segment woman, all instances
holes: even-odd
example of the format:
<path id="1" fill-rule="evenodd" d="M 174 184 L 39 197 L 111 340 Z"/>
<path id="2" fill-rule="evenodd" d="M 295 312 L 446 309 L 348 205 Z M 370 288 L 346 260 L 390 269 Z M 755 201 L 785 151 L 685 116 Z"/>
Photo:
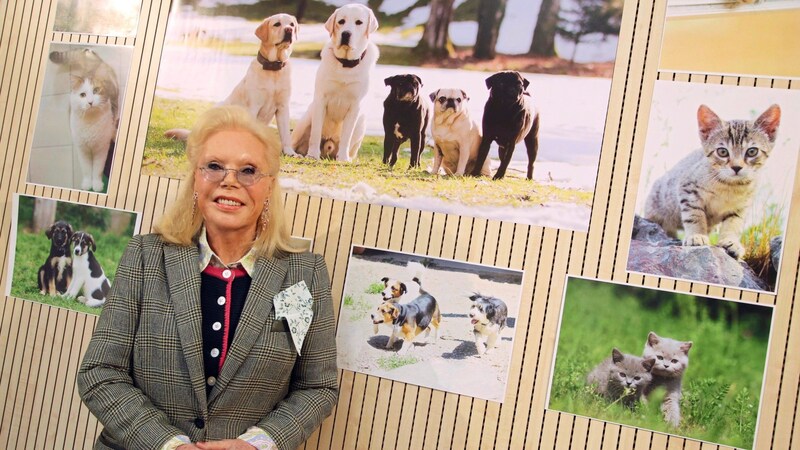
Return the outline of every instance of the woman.
<path id="1" fill-rule="evenodd" d="M 134 236 L 121 259 L 111 295 L 104 307 L 78 375 L 80 397 L 104 426 L 95 448 L 128 449 L 294 449 L 304 441 L 324 419 L 338 400 L 333 310 L 328 276 L 323 258 L 294 248 L 283 220 L 282 197 L 277 180 L 280 149 L 266 128 L 240 107 L 214 107 L 200 118 L 186 143 L 190 169 L 178 198 L 156 227 L 157 234 Z"/>

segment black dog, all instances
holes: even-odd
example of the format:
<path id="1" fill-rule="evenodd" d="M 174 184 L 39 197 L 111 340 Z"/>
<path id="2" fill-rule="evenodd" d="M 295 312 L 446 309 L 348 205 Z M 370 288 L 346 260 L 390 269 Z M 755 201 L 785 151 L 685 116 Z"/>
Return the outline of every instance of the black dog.
<path id="1" fill-rule="evenodd" d="M 392 87 L 384 103 L 384 109 L 383 122 L 385 133 L 383 163 L 393 167 L 397 160 L 398 147 L 405 141 L 410 139 L 411 155 L 409 168 L 420 167 L 420 156 L 425 144 L 425 134 L 429 121 L 430 108 L 419 95 L 419 90 L 422 85 L 421 79 L 417 75 L 403 74 L 389 77 L 384 80 L 386 85 Z"/>
<path id="2" fill-rule="evenodd" d="M 533 166 L 538 150 L 539 115 L 534 106 L 530 94 L 525 90 L 530 83 L 515 71 L 503 71 L 495 74 L 486 79 L 486 86 L 491 91 L 485 106 L 482 123 L 483 135 L 472 176 L 480 176 L 480 170 L 488 154 L 492 141 L 496 141 L 499 147 L 500 165 L 493 178 L 495 180 L 502 179 L 510 162 L 516 144 L 524 139 L 528 155 L 527 179 L 532 179 Z"/>
<path id="3" fill-rule="evenodd" d="M 44 233 L 51 242 L 49 254 L 44 264 L 39 268 L 37 281 L 39 290 L 41 294 L 55 296 L 66 292 L 72 277 L 72 261 L 69 246 L 69 242 L 74 230 L 69 223 L 62 221 L 57 221 L 50 226 Z"/>

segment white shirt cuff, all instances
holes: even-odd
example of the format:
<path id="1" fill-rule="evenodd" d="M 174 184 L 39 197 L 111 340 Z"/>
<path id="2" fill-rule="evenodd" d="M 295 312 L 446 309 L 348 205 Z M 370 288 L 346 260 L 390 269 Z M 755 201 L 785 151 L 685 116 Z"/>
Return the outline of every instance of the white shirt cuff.
<path id="1" fill-rule="evenodd" d="M 274 440 L 268 435 L 266 431 L 258 427 L 253 426 L 248 428 L 246 432 L 239 436 L 238 438 L 250 444 L 259 450 L 279 450 Z"/>
<path id="2" fill-rule="evenodd" d="M 184 435 L 180 435 L 174 437 L 165 443 L 161 448 L 161 450 L 175 450 L 180 446 L 186 444 L 191 444 L 191 441 L 189 437 Z"/>

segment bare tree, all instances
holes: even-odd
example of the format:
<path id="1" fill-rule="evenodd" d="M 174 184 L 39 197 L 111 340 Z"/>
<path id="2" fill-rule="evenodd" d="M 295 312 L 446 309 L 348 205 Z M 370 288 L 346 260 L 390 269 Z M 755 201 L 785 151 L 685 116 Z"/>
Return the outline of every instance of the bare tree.
<path id="1" fill-rule="evenodd" d="M 116 211 L 111 211 L 110 216 L 110 222 L 109 231 L 115 234 L 120 235 L 124 233 L 128 229 L 133 218 L 132 214 L 126 212 Z"/>
<path id="2" fill-rule="evenodd" d="M 299 23 L 303 21 L 307 7 L 307 0 L 298 0 L 295 15 L 296 18 Z"/>
<path id="3" fill-rule="evenodd" d="M 555 38 L 557 31 L 559 18 L 560 4 L 560 0 L 542 0 L 529 52 L 529 54 L 548 57 L 557 56 L 555 45 Z"/>
<path id="4" fill-rule="evenodd" d="M 449 39 L 448 29 L 452 18 L 454 0 L 431 0 L 430 7 L 430 15 L 422 36 L 416 48 L 420 52 L 425 56 L 438 56 L 449 57 L 454 55 L 454 50 L 452 44 Z"/>
<path id="5" fill-rule="evenodd" d="M 39 233 L 46 229 L 55 222 L 56 208 L 57 204 L 54 200 L 36 198 L 34 200 L 33 223 L 34 232 Z"/>
<path id="6" fill-rule="evenodd" d="M 575 5 L 564 10 L 559 18 L 559 24 L 557 30 L 560 35 L 574 44 L 570 62 L 574 62 L 579 44 L 593 40 L 597 41 L 605 40 L 610 36 L 618 35 L 621 27 L 622 0 L 575 0 Z"/>
<path id="7" fill-rule="evenodd" d="M 507 0 L 480 0 L 478 7 L 478 28 L 476 40 L 473 53 L 476 58 L 483 59 L 493 59 L 496 55 L 496 45 L 500 28 L 505 12 Z"/>

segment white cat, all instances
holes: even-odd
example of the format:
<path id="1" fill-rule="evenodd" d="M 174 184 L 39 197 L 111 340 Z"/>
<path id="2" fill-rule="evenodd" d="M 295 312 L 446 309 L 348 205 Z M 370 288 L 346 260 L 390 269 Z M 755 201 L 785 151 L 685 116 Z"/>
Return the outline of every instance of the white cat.
<path id="1" fill-rule="evenodd" d="M 102 192 L 104 187 L 103 178 L 103 172 L 111 143 L 115 138 L 116 130 L 114 113 L 112 109 L 112 103 L 104 89 L 102 83 L 96 83 L 92 77 L 73 76 L 70 96 L 70 127 L 72 136 L 73 146 L 77 149 L 82 173 L 81 189 Z"/>

